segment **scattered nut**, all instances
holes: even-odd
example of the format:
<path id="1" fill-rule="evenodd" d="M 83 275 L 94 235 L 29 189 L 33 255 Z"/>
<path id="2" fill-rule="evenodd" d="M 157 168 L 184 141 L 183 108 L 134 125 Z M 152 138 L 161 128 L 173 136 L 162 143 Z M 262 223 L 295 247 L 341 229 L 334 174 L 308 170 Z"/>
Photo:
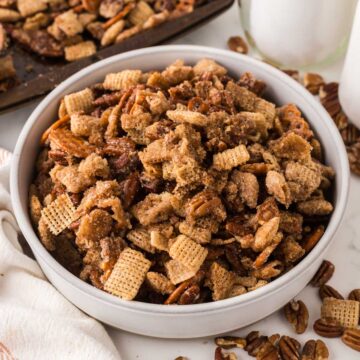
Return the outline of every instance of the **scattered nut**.
<path id="1" fill-rule="evenodd" d="M 302 354 L 301 359 L 302 360 L 328 360 L 329 358 L 329 352 L 325 343 L 321 340 L 310 340 L 305 343 Z"/>
<path id="2" fill-rule="evenodd" d="M 310 283 L 315 287 L 319 287 L 327 283 L 333 275 L 334 271 L 335 271 L 335 267 L 330 261 L 326 260 L 324 260 L 316 273 Z"/>
<path id="3" fill-rule="evenodd" d="M 344 329 L 337 321 L 337 320 L 330 318 L 322 318 L 317 320 L 316 320 L 313 326 L 314 331 L 319 335 L 325 337 L 330 338 L 334 338 L 342 336 Z"/>
<path id="4" fill-rule="evenodd" d="M 288 336 L 282 336 L 279 342 L 279 352 L 281 356 L 281 359 L 286 360 L 298 360 L 300 355 L 301 344 L 295 339 Z"/>
<path id="5" fill-rule="evenodd" d="M 229 38 L 228 43 L 227 43 L 230 50 L 243 54 L 247 54 L 248 52 L 248 46 L 244 39 L 242 37 L 238 36 L 234 36 Z"/>
<path id="6" fill-rule="evenodd" d="M 293 327 L 297 334 L 301 334 L 304 333 L 307 328 L 308 324 L 309 314 L 306 305 L 300 300 L 296 301 L 292 299 L 284 308 L 284 313 L 286 318 Z"/>
<path id="7" fill-rule="evenodd" d="M 242 348 L 243 350 L 247 344 L 246 339 L 239 337 L 227 336 L 223 336 L 225 337 L 219 337 L 215 338 L 215 344 L 220 347 L 224 349 L 238 348 Z"/>
<path id="8" fill-rule="evenodd" d="M 236 355 L 237 354 L 231 353 L 225 353 L 223 352 L 221 347 L 217 347 L 215 351 L 215 360 L 236 360 L 238 359 Z"/>
<path id="9" fill-rule="evenodd" d="M 360 303 L 360 289 L 355 289 L 351 291 L 348 296 L 348 299 L 351 300 L 359 301 Z"/>
<path id="10" fill-rule="evenodd" d="M 324 80 L 322 76 L 318 74 L 314 73 L 306 73 L 304 74 L 303 83 L 307 90 L 308 90 L 314 95 L 315 95 L 319 94 L 320 88 L 323 84 L 324 86 Z"/>
<path id="11" fill-rule="evenodd" d="M 328 297 L 330 297 L 338 299 L 344 299 L 344 297 L 336 290 L 332 287 L 328 285 L 322 285 L 321 287 L 320 285 L 319 292 L 320 298 L 323 300 Z"/>
<path id="12" fill-rule="evenodd" d="M 348 346 L 355 350 L 360 352 L 360 329 L 346 329 L 342 337 L 342 341 Z"/>

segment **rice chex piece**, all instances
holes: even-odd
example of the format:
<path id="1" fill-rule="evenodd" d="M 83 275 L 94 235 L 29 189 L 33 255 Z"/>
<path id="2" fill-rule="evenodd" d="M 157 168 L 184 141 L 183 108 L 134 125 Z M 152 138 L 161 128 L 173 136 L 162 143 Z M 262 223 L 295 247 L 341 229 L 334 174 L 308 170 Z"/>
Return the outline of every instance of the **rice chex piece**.
<path id="1" fill-rule="evenodd" d="M 209 251 L 188 237 L 184 235 L 179 235 L 175 241 L 172 245 L 169 250 L 169 255 L 174 259 L 180 262 L 186 267 L 196 272 L 198 271 L 200 267 L 203 263 Z"/>
<path id="2" fill-rule="evenodd" d="M 226 90 L 230 92 L 234 100 L 235 104 L 242 108 L 244 110 L 249 112 L 260 113 L 264 116 L 270 128 L 273 124 L 276 113 L 275 105 L 259 97 L 255 94 L 244 87 L 238 85 L 231 81 L 229 81 L 226 86 Z"/>
<path id="3" fill-rule="evenodd" d="M 178 284 L 195 276 L 196 272 L 196 271 L 193 270 L 188 268 L 178 261 L 176 260 L 170 260 L 165 264 L 165 268 L 169 279 L 174 285 Z"/>
<path id="4" fill-rule="evenodd" d="M 85 113 L 92 109 L 92 103 L 94 99 L 93 93 L 92 93 L 91 89 L 87 88 L 86 89 L 67 95 L 64 97 L 64 101 L 67 113 L 71 116 L 73 114 L 79 112 L 84 111 Z"/>
<path id="5" fill-rule="evenodd" d="M 142 25 L 148 18 L 154 14 L 154 12 L 152 8 L 144 1 L 139 1 L 136 6 L 130 13 L 128 17 L 129 21 L 134 25 Z"/>
<path id="6" fill-rule="evenodd" d="M 19 11 L 23 17 L 27 17 L 28 16 L 47 9 L 47 5 L 45 0 L 17 0 L 17 6 Z"/>
<path id="7" fill-rule="evenodd" d="M 151 266 L 151 262 L 145 258 L 143 254 L 135 250 L 128 248 L 126 248 L 120 255 L 109 277 L 104 286 L 104 290 L 125 300 L 133 300 L 136 296 L 141 286 L 145 279 L 147 273 Z"/>
<path id="8" fill-rule="evenodd" d="M 341 300 L 329 297 L 324 299 L 323 304 L 321 310 L 321 317 L 323 318 L 327 317 L 332 318 L 338 321 L 340 325 L 344 326 L 346 328 L 357 328 L 359 321 L 359 308 L 360 304 L 358 301 L 350 300 Z"/>
<path id="9" fill-rule="evenodd" d="M 236 275 L 232 272 L 228 271 L 216 262 L 211 265 L 209 277 L 211 282 L 212 288 L 212 297 L 214 301 L 225 299 L 229 297 L 232 289 L 235 283 Z"/>
<path id="10" fill-rule="evenodd" d="M 65 50 L 65 59 L 68 61 L 75 61 L 95 54 L 96 52 L 96 46 L 94 42 L 92 41 L 85 41 L 79 43 L 75 45 L 65 47 L 64 52 Z"/>
<path id="11" fill-rule="evenodd" d="M 45 208 L 41 212 L 43 218 L 45 222 L 49 228 L 52 234 L 57 235 L 67 228 L 75 220 L 75 212 L 76 210 L 70 198 L 67 194 L 62 194 Z"/>
<path id="12" fill-rule="evenodd" d="M 154 272 L 148 272 L 146 276 L 146 281 L 150 286 L 153 290 L 164 295 L 167 294 L 171 294 L 175 289 L 175 287 L 169 279 L 164 275 L 160 273 Z"/>
<path id="13" fill-rule="evenodd" d="M 59 15 L 55 18 L 54 24 L 69 37 L 70 37 L 74 36 L 83 32 L 84 28 L 82 24 L 79 20 L 78 16 L 73 10 L 69 10 L 69 11 L 64 12 Z"/>
<path id="14" fill-rule="evenodd" d="M 185 110 L 168 110 L 166 114 L 169 119 L 176 122 L 181 123 L 188 123 L 192 125 L 205 127 L 203 126 L 205 126 L 209 123 L 208 118 L 204 115 L 198 112 L 196 112 Z"/>
<path id="15" fill-rule="evenodd" d="M 234 148 L 226 150 L 224 152 L 213 155 L 213 167 L 217 170 L 230 170 L 233 168 L 246 163 L 250 158 L 250 156 L 245 146 L 244 145 L 240 145 Z"/>
<path id="16" fill-rule="evenodd" d="M 140 248 L 150 253 L 155 253 L 155 247 L 152 246 L 150 242 L 150 236 L 149 232 L 145 229 L 139 228 L 132 230 L 126 235 L 127 239 Z"/>
<path id="17" fill-rule="evenodd" d="M 117 73 L 111 73 L 106 76 L 103 85 L 106 90 L 125 90 L 138 84 L 141 78 L 142 73 L 141 70 L 124 70 Z"/>

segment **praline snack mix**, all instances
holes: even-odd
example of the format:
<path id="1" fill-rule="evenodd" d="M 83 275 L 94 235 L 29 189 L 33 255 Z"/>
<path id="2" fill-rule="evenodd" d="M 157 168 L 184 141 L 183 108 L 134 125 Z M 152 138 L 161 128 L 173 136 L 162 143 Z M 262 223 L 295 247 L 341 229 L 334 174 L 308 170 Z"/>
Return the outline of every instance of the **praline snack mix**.
<path id="1" fill-rule="evenodd" d="M 324 164 L 321 145 L 296 105 L 288 104 L 278 107 L 262 96 L 267 85 L 246 71 L 239 79 L 232 78 L 225 68 L 210 59 L 202 59 L 193 67 L 179 60 L 160 71 L 143 72 L 134 68 L 107 75 L 103 82 L 64 97 L 59 105 L 59 117 L 44 134 L 41 140 L 42 149 L 37 159 L 35 179 L 30 188 L 30 210 L 33 223 L 43 244 L 60 263 L 78 277 L 98 288 L 127 300 L 172 304 L 192 304 L 220 300 L 241 295 L 265 285 L 294 267 L 320 240 L 333 209 L 330 202 L 334 171 Z M 58 204 L 69 209 L 69 216 L 52 219 L 60 210 Z"/>

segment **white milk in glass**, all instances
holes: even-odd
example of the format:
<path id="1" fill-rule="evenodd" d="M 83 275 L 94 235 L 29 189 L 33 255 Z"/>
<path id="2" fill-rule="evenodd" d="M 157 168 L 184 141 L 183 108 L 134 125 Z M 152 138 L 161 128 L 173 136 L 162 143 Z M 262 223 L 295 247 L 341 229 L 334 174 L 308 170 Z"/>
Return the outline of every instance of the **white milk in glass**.
<path id="1" fill-rule="evenodd" d="M 323 62 L 336 54 L 346 44 L 350 30 L 357 0 L 238 0 L 240 8 L 243 26 L 249 40 L 265 58 L 277 64 L 296 67 L 300 67 Z"/>
<path id="2" fill-rule="evenodd" d="M 357 8 L 352 31 L 343 71 L 340 83 L 339 94 L 341 104 L 346 114 L 354 124 L 360 127 L 360 2 L 357 7 Z"/>

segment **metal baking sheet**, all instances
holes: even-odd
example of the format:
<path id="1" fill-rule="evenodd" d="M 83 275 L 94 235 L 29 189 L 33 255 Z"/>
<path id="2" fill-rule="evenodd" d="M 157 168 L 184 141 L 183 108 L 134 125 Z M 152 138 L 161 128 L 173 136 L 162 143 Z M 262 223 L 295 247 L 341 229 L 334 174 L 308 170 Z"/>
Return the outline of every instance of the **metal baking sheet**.
<path id="1" fill-rule="evenodd" d="M 220 14 L 229 8 L 233 4 L 234 0 L 213 0 L 208 3 L 195 9 L 192 13 L 172 21 L 164 23 L 152 29 L 147 30 L 136 35 L 120 43 L 101 49 L 94 55 L 90 57 L 82 59 L 73 63 L 68 63 L 63 60 L 54 60 L 44 59 L 28 52 L 15 44 L 10 48 L 10 52 L 13 56 L 20 84 L 4 93 L 0 93 L 0 112 L 6 111 L 42 96 L 48 93 L 64 80 L 81 69 L 93 63 L 116 54 L 140 48 L 152 46 L 162 43 L 204 24 Z"/>

